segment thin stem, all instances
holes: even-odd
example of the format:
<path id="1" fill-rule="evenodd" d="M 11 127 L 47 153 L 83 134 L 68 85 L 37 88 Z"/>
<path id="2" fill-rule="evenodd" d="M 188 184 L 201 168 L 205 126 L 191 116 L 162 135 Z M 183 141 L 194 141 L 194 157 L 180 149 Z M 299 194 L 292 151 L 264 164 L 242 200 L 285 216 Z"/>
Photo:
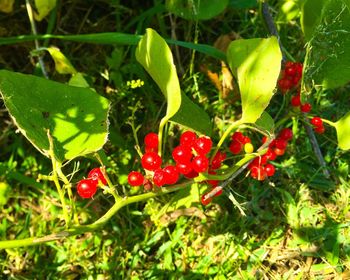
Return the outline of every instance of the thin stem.
<path id="1" fill-rule="evenodd" d="M 33 14 L 33 11 L 29 0 L 26 0 L 26 7 L 29 19 L 31 26 L 32 33 L 35 35 L 37 35 L 37 31 Z M 47 71 L 46 71 L 44 62 L 41 55 L 39 53 L 38 57 L 38 61 L 42 72 L 44 77 L 47 79 L 49 78 L 48 75 Z M 40 50 L 40 46 L 38 41 L 36 38 L 34 41 L 36 50 Z"/>
<path id="2" fill-rule="evenodd" d="M 160 122 L 159 126 L 158 137 L 159 142 L 158 149 L 158 153 L 161 158 L 162 155 L 162 144 L 163 134 L 164 128 L 167 122 L 168 122 L 168 118 L 167 117 L 163 117 Z"/>
<path id="3" fill-rule="evenodd" d="M 83 234 L 87 232 L 91 232 L 99 229 L 107 222 L 123 207 L 127 205 L 145 200 L 161 195 L 177 191 L 184 188 L 184 187 L 193 183 L 193 180 L 185 183 L 170 187 L 164 188 L 157 192 L 151 192 L 129 197 L 118 198 L 113 206 L 99 219 L 93 223 L 88 225 L 78 226 L 56 233 L 40 237 L 34 237 L 16 240 L 12 240 L 0 241 L 0 249 L 4 249 L 37 245 L 48 242 L 58 240 L 79 234 Z"/>

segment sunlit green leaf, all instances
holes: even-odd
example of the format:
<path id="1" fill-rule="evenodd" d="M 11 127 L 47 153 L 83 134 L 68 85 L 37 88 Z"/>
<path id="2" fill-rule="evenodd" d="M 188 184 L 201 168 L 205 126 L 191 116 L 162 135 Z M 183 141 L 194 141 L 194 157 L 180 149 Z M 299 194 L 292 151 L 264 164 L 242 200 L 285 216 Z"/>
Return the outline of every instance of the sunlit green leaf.
<path id="1" fill-rule="evenodd" d="M 262 39 L 258 38 L 254 39 L 242 39 L 233 41 L 229 46 L 227 53 L 227 58 L 230 67 L 238 81 L 241 96 L 242 106 L 242 118 L 244 122 L 253 123 L 259 118 L 269 103 L 274 93 L 281 66 L 281 61 L 282 57 L 277 38 L 275 37 L 271 37 L 266 39 Z"/>
<path id="2" fill-rule="evenodd" d="M 69 160 L 101 149 L 107 139 L 107 132 L 108 128 L 107 115 L 109 107 L 109 101 L 90 89 L 70 86 L 30 75 L 26 75 L 2 70 L 0 73 L 0 91 L 6 106 L 19 129 L 28 140 L 40 151 L 47 156 L 49 155 L 49 143 L 47 133 L 48 129 L 54 141 L 54 149 L 55 157 L 60 161 Z"/>
<path id="3" fill-rule="evenodd" d="M 46 49 L 50 54 L 53 60 L 54 60 L 55 66 L 56 71 L 61 74 L 73 74 L 78 73 L 70 62 L 61 51 L 57 48 L 53 47 L 48 47 L 50 48 L 46 48 Z"/>
<path id="4" fill-rule="evenodd" d="M 338 145 L 340 149 L 346 150 L 350 149 L 350 112 L 345 115 L 345 116 L 338 120 L 335 124 L 336 131 L 337 133 Z"/>
<path id="5" fill-rule="evenodd" d="M 140 41 L 136 50 L 136 59 L 145 69 L 160 88 L 167 101 L 167 110 L 165 118 L 169 119 L 177 112 L 180 107 L 181 101 L 181 91 L 179 82 L 171 51 L 164 39 L 155 31 L 152 29 L 148 28 L 145 34 Z"/>
<path id="6" fill-rule="evenodd" d="M 263 112 L 259 119 L 257 120 L 255 124 L 260 128 L 270 133 L 273 133 L 274 129 L 274 122 L 273 118 L 266 112 Z"/>

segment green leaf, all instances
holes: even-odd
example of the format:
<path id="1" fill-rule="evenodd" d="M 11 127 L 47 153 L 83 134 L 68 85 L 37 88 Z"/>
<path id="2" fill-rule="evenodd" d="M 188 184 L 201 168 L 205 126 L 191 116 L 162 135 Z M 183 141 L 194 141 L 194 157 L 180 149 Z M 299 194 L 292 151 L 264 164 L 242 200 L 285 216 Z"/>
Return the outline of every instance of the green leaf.
<path id="1" fill-rule="evenodd" d="M 36 9 L 35 8 L 34 14 L 34 18 L 38 21 L 40 21 L 47 16 L 50 12 L 56 5 L 56 0 L 34 0 Z"/>
<path id="2" fill-rule="evenodd" d="M 343 150 L 347 150 L 350 149 L 350 112 L 348 112 L 345 116 L 338 120 L 334 125 L 335 128 L 337 133 L 338 144 L 339 148 Z"/>
<path id="3" fill-rule="evenodd" d="M 253 39 L 242 39 L 233 41 L 228 47 L 227 58 L 229 65 L 233 73 L 237 78 L 240 90 L 242 105 L 242 121 L 248 123 L 254 123 L 261 115 L 269 103 L 274 93 L 281 66 L 281 61 L 282 57 L 277 38 L 275 37 L 271 37 L 266 39 L 257 38 Z"/>
<path id="4" fill-rule="evenodd" d="M 311 39 L 314 32 L 321 20 L 322 11 L 325 5 L 328 0 L 306 0 L 302 6 L 301 13 L 301 19 L 300 17 L 302 30 L 307 41 Z"/>
<path id="5" fill-rule="evenodd" d="M 170 120 L 171 121 L 181 125 L 189 128 L 205 135 L 210 136 L 212 131 L 212 125 L 209 117 L 207 113 L 200 107 L 196 104 L 191 101 L 183 92 L 181 95 L 182 96 L 181 101 L 181 105 L 178 111 Z"/>
<path id="6" fill-rule="evenodd" d="M 166 8 L 172 13 L 178 16 L 188 20 L 205 20 L 210 19 L 218 15 L 225 10 L 228 4 L 228 0 L 190 0 L 192 1 L 184 0 L 166 0 Z"/>
<path id="7" fill-rule="evenodd" d="M 321 19 L 314 32 L 307 48 L 306 63 L 304 71 L 304 81 L 306 88 L 311 88 L 315 86 L 321 86 L 325 89 L 330 89 L 343 86 L 350 81 L 350 12 L 346 3 L 340 0 L 327 0 L 322 10 Z"/>
<path id="8" fill-rule="evenodd" d="M 171 51 L 164 39 L 155 31 L 152 29 L 148 28 L 145 34 L 138 44 L 136 51 L 136 59 L 145 69 L 160 88 L 167 101 L 167 110 L 165 119 L 169 120 L 177 112 L 180 107 L 181 101 L 181 91 L 179 82 Z"/>
<path id="9" fill-rule="evenodd" d="M 261 129 L 262 129 L 272 134 L 274 131 L 274 121 L 272 117 L 266 112 L 263 112 L 259 119 L 257 120 L 255 124 Z"/>
<path id="10" fill-rule="evenodd" d="M 257 0 L 230 0 L 229 3 L 229 7 L 235 8 L 238 9 L 243 9 L 257 7 L 258 3 Z"/>
<path id="11" fill-rule="evenodd" d="M 107 117 L 109 106 L 109 101 L 90 89 L 70 86 L 29 75 L 0 70 L 0 91 L 6 106 L 19 129 L 30 142 L 41 152 L 45 155 L 49 157 L 49 143 L 47 134 L 47 130 L 49 130 L 54 142 L 54 152 L 56 159 L 60 161 L 69 160 L 101 149 L 107 139 L 108 124 Z"/>
<path id="12" fill-rule="evenodd" d="M 54 60 L 55 66 L 56 71 L 61 74 L 76 74 L 77 72 L 76 70 L 70 62 L 58 48 L 54 47 L 48 47 L 50 48 L 46 48 L 46 49 L 50 54 L 53 60 Z"/>

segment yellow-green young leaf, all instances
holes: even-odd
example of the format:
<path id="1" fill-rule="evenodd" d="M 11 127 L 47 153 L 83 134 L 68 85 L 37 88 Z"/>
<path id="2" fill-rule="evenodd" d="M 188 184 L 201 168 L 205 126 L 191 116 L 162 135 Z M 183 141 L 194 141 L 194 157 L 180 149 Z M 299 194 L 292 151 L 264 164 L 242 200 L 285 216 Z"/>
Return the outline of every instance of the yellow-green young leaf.
<path id="1" fill-rule="evenodd" d="M 56 6 L 56 0 L 35 0 L 35 5 L 36 11 L 34 12 L 34 16 L 35 20 L 40 21 L 49 14 L 52 9 Z"/>
<path id="2" fill-rule="evenodd" d="M 233 41 L 228 47 L 227 58 L 229 65 L 233 73 L 237 78 L 240 90 L 242 106 L 242 121 L 248 123 L 254 123 L 262 114 L 273 96 L 280 71 L 282 56 L 279 46 L 278 41 L 276 37 L 272 37 L 265 39 L 258 38 L 252 39 L 242 39 Z"/>
<path id="3" fill-rule="evenodd" d="M 136 51 L 136 59 L 145 69 L 160 88 L 167 101 L 167 110 L 165 119 L 169 120 L 179 109 L 181 102 L 181 91 L 179 82 L 171 51 L 165 41 L 157 32 L 152 29 L 148 28 L 145 35 L 143 36 L 138 45 Z"/>
<path id="4" fill-rule="evenodd" d="M 0 0 L 0 12 L 9 13 L 10 13 L 14 10 L 13 9 L 14 0 Z"/>
<path id="5" fill-rule="evenodd" d="M 76 87 L 70 86 L 34 76 L 11 72 L 4 70 L 0 70 L 0 93 L 3 99 L 5 105 L 18 128 L 23 134 L 40 152 L 49 157 L 50 155 L 50 147 L 47 132 L 48 130 L 53 140 L 54 155 L 57 160 L 61 162 L 91 153 L 100 150 L 107 140 L 108 132 L 108 122 L 107 117 L 109 106 L 109 101 L 92 90 L 87 88 Z"/>
<path id="6" fill-rule="evenodd" d="M 350 149 L 350 112 L 336 122 L 334 127 L 336 128 L 338 143 L 339 148 L 343 149 L 341 150 L 346 150 Z"/>
<path id="7" fill-rule="evenodd" d="M 50 54 L 53 60 L 54 60 L 55 66 L 56 71 L 61 74 L 76 74 L 77 72 L 76 70 L 70 62 L 58 48 L 54 47 L 48 47 L 50 48 L 46 48 L 46 49 Z"/>

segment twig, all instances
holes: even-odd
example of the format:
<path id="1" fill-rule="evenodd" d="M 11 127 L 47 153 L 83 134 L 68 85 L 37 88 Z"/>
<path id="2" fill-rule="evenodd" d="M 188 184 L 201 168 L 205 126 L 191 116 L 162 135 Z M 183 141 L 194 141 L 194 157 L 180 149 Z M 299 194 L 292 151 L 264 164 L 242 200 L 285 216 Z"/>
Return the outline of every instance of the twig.
<path id="1" fill-rule="evenodd" d="M 29 0 L 26 0 L 26 7 L 30 23 L 31 24 L 31 28 L 33 35 L 37 35 L 37 31 L 33 14 L 33 11 Z M 39 53 L 38 57 L 38 61 L 42 72 L 44 77 L 47 79 L 49 79 L 49 77 L 47 71 L 46 71 L 44 62 L 41 55 Z M 38 52 L 40 50 L 40 46 L 39 43 L 37 39 L 34 40 L 35 44 L 35 48 Z"/>

